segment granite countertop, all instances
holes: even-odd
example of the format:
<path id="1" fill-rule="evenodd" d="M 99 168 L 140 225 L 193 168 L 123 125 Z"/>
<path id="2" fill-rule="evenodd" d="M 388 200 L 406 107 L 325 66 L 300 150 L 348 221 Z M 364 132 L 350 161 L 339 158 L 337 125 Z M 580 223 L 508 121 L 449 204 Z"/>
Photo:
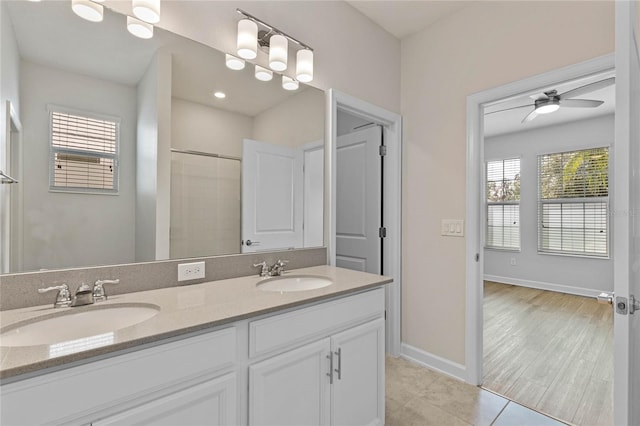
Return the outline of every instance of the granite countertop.
<path id="1" fill-rule="evenodd" d="M 233 322 L 251 317 L 351 293 L 392 282 L 388 277 L 323 265 L 287 271 L 284 275 L 313 275 L 330 277 L 334 284 L 319 289 L 284 293 L 259 290 L 256 284 L 266 278 L 251 276 L 111 296 L 107 301 L 83 307 L 55 309 L 50 305 L 0 311 L 0 324 L 4 330 L 19 322 L 32 320 L 53 314 L 72 313 L 104 308 L 109 305 L 132 304 L 158 307 L 159 311 L 155 316 L 142 322 L 113 332 L 103 333 L 94 339 L 90 338 L 48 345 L 4 347 L 0 338 L 0 379 L 6 379 L 86 359 L 188 333 Z"/>

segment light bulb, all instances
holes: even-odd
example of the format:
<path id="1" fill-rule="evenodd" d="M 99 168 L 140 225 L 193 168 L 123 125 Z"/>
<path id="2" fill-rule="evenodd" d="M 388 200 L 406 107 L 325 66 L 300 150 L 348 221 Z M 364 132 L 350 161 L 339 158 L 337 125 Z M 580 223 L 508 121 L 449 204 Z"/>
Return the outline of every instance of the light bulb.
<path id="1" fill-rule="evenodd" d="M 278 34 L 274 34 L 269 40 L 269 64 L 270 68 L 276 71 L 282 71 L 286 70 L 287 66 L 288 48 L 288 40 L 283 36 Z"/>
<path id="2" fill-rule="evenodd" d="M 254 59 L 257 55 L 257 37 L 258 27 L 256 23 L 248 19 L 243 19 L 238 22 L 237 47 L 237 53 L 241 58 L 248 59 Z"/>
<path id="3" fill-rule="evenodd" d="M 272 79 L 273 75 L 272 71 L 263 67 L 256 65 L 255 68 L 255 78 L 262 81 L 269 81 Z"/>
<path id="4" fill-rule="evenodd" d="M 127 16 L 127 28 L 130 33 L 137 37 L 144 39 L 149 39 L 153 37 L 153 25 L 142 21 L 133 17 Z"/>
<path id="5" fill-rule="evenodd" d="M 101 22 L 103 19 L 103 6 L 92 1 L 88 0 L 72 0 L 72 9 L 74 13 L 86 20 L 93 22 Z"/>
<path id="6" fill-rule="evenodd" d="M 282 87 L 286 90 L 297 90 L 299 86 L 299 82 L 295 80 L 290 77 L 283 75 L 282 78 Z"/>
<path id="7" fill-rule="evenodd" d="M 297 52 L 296 71 L 296 79 L 304 83 L 307 83 L 313 80 L 313 61 L 314 55 L 312 50 L 306 49 L 302 49 Z"/>
<path id="8" fill-rule="evenodd" d="M 132 0 L 132 9 L 135 16 L 139 19 L 146 22 L 154 24 L 158 23 L 160 20 L 160 0 Z"/>
<path id="9" fill-rule="evenodd" d="M 244 69 L 245 65 L 245 60 L 241 59 L 229 54 L 225 54 L 225 61 L 226 65 L 229 69 L 236 70 L 240 70 Z"/>

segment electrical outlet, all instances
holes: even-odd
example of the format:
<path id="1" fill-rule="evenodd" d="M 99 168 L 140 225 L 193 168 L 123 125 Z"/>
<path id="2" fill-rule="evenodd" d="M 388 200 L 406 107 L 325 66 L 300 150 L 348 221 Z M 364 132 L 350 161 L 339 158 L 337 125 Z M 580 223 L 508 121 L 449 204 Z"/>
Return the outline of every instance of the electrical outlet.
<path id="1" fill-rule="evenodd" d="M 516 266 L 517 262 L 516 263 L 516 258 L 512 258 L 514 257 L 510 258 L 510 265 L 512 266 Z"/>
<path id="2" fill-rule="evenodd" d="M 183 281 L 197 279 L 205 277 L 205 262 L 194 262 L 190 263 L 178 264 L 178 281 Z"/>

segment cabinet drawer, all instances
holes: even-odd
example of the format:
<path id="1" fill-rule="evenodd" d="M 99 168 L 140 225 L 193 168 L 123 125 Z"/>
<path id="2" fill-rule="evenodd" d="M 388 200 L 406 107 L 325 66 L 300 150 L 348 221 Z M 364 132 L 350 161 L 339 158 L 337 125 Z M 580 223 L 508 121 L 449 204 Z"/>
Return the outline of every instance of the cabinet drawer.
<path id="1" fill-rule="evenodd" d="M 249 356 L 252 358 L 280 350 L 317 338 L 327 336 L 336 330 L 382 316 L 385 308 L 384 289 L 379 288 L 367 292 L 329 302 L 250 322 L 249 327 Z"/>
<path id="2" fill-rule="evenodd" d="M 236 358 L 236 328 L 228 328 L 217 331 L 125 354 L 3 386 L 1 392 L 3 407 L 0 419 L 1 424 L 29 425 L 56 422 L 65 423 L 90 412 L 94 412 L 118 404 L 125 404 L 134 399 L 205 373 L 232 367 Z M 24 407 L 38 407 L 38 410 L 25 410 Z"/>

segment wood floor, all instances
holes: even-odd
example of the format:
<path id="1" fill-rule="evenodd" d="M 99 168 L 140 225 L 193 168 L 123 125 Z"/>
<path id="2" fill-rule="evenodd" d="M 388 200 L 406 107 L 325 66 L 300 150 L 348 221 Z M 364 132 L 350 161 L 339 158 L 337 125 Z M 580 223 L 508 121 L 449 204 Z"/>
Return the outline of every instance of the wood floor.
<path id="1" fill-rule="evenodd" d="M 613 311 L 611 306 L 599 304 L 594 299 L 485 281 L 484 290 L 484 387 L 526 406 L 564 421 L 578 425 L 613 425 L 612 402 L 613 362 Z"/>

